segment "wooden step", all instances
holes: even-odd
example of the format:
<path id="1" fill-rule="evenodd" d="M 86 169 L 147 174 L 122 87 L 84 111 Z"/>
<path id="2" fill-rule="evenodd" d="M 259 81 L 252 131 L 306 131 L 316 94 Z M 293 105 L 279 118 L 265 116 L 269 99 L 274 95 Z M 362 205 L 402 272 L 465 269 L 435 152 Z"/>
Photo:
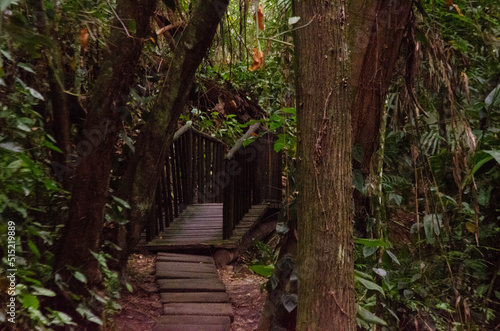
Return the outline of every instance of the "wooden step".
<path id="1" fill-rule="evenodd" d="M 199 324 L 159 324 L 152 330 L 157 331 L 229 331 L 229 326 L 222 324 L 219 325 L 215 324 L 211 325 Z"/>
<path id="2" fill-rule="evenodd" d="M 185 303 L 189 302 L 194 303 L 224 303 L 229 302 L 229 295 L 225 292 L 193 292 L 189 293 L 181 292 L 169 292 L 165 293 L 161 293 L 161 303 Z"/>
<path id="3" fill-rule="evenodd" d="M 197 263 L 185 262 L 157 262 L 156 267 L 157 272 L 164 270 L 171 271 L 171 270 L 187 272 L 205 272 L 209 273 L 212 272 L 216 274 L 217 270 L 213 262 L 205 263 L 201 262 Z"/>
<path id="4" fill-rule="evenodd" d="M 233 310 L 231 304 L 227 303 L 168 303 L 163 305 L 163 315 L 173 315 L 177 316 L 182 315 L 191 315 L 214 316 L 229 316 L 232 322 L 234 318 Z"/>
<path id="5" fill-rule="evenodd" d="M 229 316 L 213 316 L 191 315 L 176 316 L 170 315 L 166 315 L 160 317 L 157 321 L 157 326 L 152 330 L 157 331 L 213 331 L 229 331 L 231 320 Z"/>
<path id="6" fill-rule="evenodd" d="M 218 278 L 218 275 L 216 273 L 204 272 L 181 271 L 176 270 L 172 270 L 160 269 L 161 270 L 157 270 L 156 275 L 155 275 L 157 279 L 192 279 L 213 278 Z"/>
<path id="7" fill-rule="evenodd" d="M 157 282 L 158 283 L 160 292 L 225 292 L 225 287 L 223 283 L 217 278 L 210 278 L 208 279 L 196 279 L 196 281 L 186 281 L 186 279 L 158 279 Z"/>
<path id="8" fill-rule="evenodd" d="M 214 262 L 213 258 L 209 256 L 197 255 L 191 255 L 183 254 L 171 253 L 159 252 L 157 255 L 157 261 L 172 262 L 191 262 L 196 263 L 200 262 L 209 263 L 214 263 Z"/>

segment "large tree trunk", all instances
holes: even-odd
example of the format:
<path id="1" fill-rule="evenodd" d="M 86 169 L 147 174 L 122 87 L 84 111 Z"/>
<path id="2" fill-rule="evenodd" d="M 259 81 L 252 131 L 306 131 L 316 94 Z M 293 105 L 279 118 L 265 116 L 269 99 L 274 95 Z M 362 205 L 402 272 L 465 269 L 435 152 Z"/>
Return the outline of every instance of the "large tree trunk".
<path id="1" fill-rule="evenodd" d="M 349 67 L 349 56 L 347 38 L 347 22 L 345 2 L 341 0 L 328 1 L 303 0 L 294 2 L 294 14 L 306 22 L 314 18 L 309 26 L 295 31 L 296 60 L 297 121 L 298 125 L 297 174 L 298 280 L 297 330 L 356 330 L 352 225 L 353 219 L 352 207 L 351 150 L 351 112 L 348 89 Z"/>
<path id="2" fill-rule="evenodd" d="M 90 251 L 99 252 L 101 248 L 101 238 L 104 222 L 104 210 L 108 197 L 110 173 L 115 141 L 123 119 L 128 113 L 126 106 L 133 73 L 142 51 L 143 45 L 150 31 L 150 18 L 156 6 L 156 0 L 120 0 L 115 11 L 122 22 L 115 20 L 103 59 L 104 61 L 96 85 L 93 89 L 83 133 L 76 145 L 78 154 L 75 168 L 63 167 L 59 170 L 65 172 L 74 172 L 72 191 L 68 217 L 56 254 L 56 270 L 70 264 L 84 271 L 90 283 L 100 281 L 100 273 L 96 259 L 91 255 Z M 126 31 L 121 22 L 126 25 L 133 20 L 136 28 L 135 35 L 129 36 L 134 31 Z"/>
<path id="3" fill-rule="evenodd" d="M 184 31 L 174 52 L 172 61 L 156 104 L 150 115 L 147 123 L 143 129 L 138 139 L 133 157 L 128 167 L 119 193 L 121 197 L 128 199 L 131 208 L 126 229 L 122 228 L 119 234 L 118 243 L 122 250 L 119 265 L 123 266 L 129 254 L 138 241 L 146 223 L 152 203 L 157 182 L 159 178 L 159 171 L 165 162 L 167 152 L 171 145 L 178 119 L 186 103 L 191 86 L 197 69 L 210 46 L 220 20 L 228 5 L 228 0 L 199 0 L 192 12 L 192 18 Z"/>
<path id="4" fill-rule="evenodd" d="M 390 81 L 393 74 L 400 49 L 405 28 L 407 26 L 412 4 L 412 0 L 399 0 L 384 2 L 380 0 L 372 0 L 368 1 L 349 1 L 347 10 L 349 22 L 348 39 L 351 58 L 351 64 L 348 82 L 351 88 L 349 100 L 352 114 L 353 144 L 360 144 L 364 150 L 363 170 L 365 175 L 369 173 L 371 160 L 377 144 L 380 121 L 380 115 L 383 108 Z M 277 322 L 281 327 L 285 327 L 277 313 L 280 301 L 272 302 L 276 293 L 271 293 L 266 302 L 266 313 L 262 315 L 261 326 L 270 325 Z M 294 238 L 288 237 L 280 251 L 280 257 L 289 254 L 295 255 L 294 251 L 287 248 L 288 242 Z M 288 284 L 279 283 L 279 287 L 287 288 Z M 363 200 L 357 199 L 356 206 Z M 291 232 L 293 232 L 294 226 L 290 224 Z M 318 66 L 314 71 L 321 70 Z M 361 163 L 356 166 L 361 167 Z"/>

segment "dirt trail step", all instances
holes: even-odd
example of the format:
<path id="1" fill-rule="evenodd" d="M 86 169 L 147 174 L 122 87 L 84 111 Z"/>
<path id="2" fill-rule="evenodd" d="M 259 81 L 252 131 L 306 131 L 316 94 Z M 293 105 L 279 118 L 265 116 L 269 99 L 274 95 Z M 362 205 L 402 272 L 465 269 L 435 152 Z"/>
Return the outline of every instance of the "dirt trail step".
<path id="1" fill-rule="evenodd" d="M 158 320 L 154 331 L 228 331 L 234 318 L 234 314 L 224 285 L 219 278 L 213 258 L 206 256 L 171 253 L 158 253 L 156 265 L 156 276 L 163 306 L 162 316 Z"/>

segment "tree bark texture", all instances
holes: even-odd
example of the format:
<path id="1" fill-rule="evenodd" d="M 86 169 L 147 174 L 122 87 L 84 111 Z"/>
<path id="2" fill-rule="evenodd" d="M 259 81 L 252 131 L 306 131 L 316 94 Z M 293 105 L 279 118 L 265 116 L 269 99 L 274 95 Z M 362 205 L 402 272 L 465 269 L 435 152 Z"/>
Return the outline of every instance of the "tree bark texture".
<path id="1" fill-rule="evenodd" d="M 108 200 L 109 183 L 112 157 L 116 140 L 122 121 L 129 114 L 126 105 L 135 67 L 142 52 L 144 42 L 150 32 L 150 18 L 154 11 L 156 4 L 156 0 L 120 0 L 117 5 L 116 11 L 120 21 L 116 20 L 113 24 L 106 50 L 103 55 L 103 63 L 100 74 L 92 91 L 92 98 L 88 107 L 88 114 L 81 135 L 76 143 L 77 155 L 74 168 L 64 167 L 61 171 L 70 172 L 73 177 L 69 215 L 56 254 L 56 268 L 63 268 L 66 264 L 83 269 L 90 283 L 101 281 L 97 260 L 91 255 L 90 251 L 99 252 L 101 248 L 101 235 L 103 230 L 105 205 Z M 125 29 L 122 25 L 136 27 L 135 31 Z"/>
<path id="2" fill-rule="evenodd" d="M 191 19 L 183 33 L 174 52 L 172 60 L 156 103 L 145 126 L 142 130 L 136 145 L 136 151 L 127 169 L 119 195 L 128 200 L 131 207 L 129 215 L 129 223 L 119 233 L 118 244 L 122 248 L 121 265 L 123 266 L 129 254 L 138 241 L 146 223 L 152 203 L 161 167 L 164 166 L 166 157 L 172 142 L 178 119 L 186 103 L 191 86 L 197 69 L 210 46 L 218 25 L 228 5 L 228 0 L 199 0 L 193 9 Z"/>
<path id="3" fill-rule="evenodd" d="M 50 115 L 50 132 L 53 134 L 62 153 L 54 155 L 54 159 L 61 164 L 65 164 L 70 151 L 71 141 L 70 129 L 71 125 L 70 120 L 68 104 L 68 99 L 64 90 L 64 75 L 62 67 L 62 55 L 59 47 L 54 47 L 51 49 L 42 50 L 48 66 L 48 81 L 50 89 L 49 95 L 51 108 Z M 37 31 L 41 34 L 53 39 L 57 41 L 57 35 L 54 31 L 53 24 L 47 24 L 47 20 L 45 8 L 42 0 L 36 0 L 34 5 Z M 67 172 L 65 176 L 61 176 L 62 182 L 65 188 L 69 190 L 69 175 Z"/>
<path id="4" fill-rule="evenodd" d="M 371 159 L 378 145 L 378 136 L 382 111 L 396 64 L 405 30 L 408 23 L 413 1 L 409 0 L 370 0 L 368 1 L 350 1 L 348 5 L 349 25 L 348 37 L 351 54 L 351 71 L 350 75 L 351 97 L 352 126 L 353 134 L 353 144 L 359 144 L 363 149 L 364 157 L 360 169 L 366 176 L 370 171 Z"/>
<path id="5" fill-rule="evenodd" d="M 348 86 L 349 70 L 349 57 L 347 37 L 346 2 L 341 0 L 327 1 L 303 0 L 294 2 L 294 15 L 299 16 L 305 22 L 313 21 L 309 26 L 295 31 L 296 61 L 297 116 L 298 128 L 297 173 L 298 280 L 297 330 L 356 330 L 356 319 L 353 265 L 353 240 L 352 236 L 353 216 L 352 210 L 351 115 Z"/>

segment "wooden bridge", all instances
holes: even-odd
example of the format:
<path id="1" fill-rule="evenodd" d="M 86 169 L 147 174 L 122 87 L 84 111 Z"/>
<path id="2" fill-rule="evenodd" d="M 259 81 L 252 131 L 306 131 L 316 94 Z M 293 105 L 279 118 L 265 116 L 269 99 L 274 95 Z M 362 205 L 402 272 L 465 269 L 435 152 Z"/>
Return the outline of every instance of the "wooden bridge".
<path id="1" fill-rule="evenodd" d="M 201 255 L 199 251 L 210 249 L 210 253 L 229 252 L 225 249 L 236 249 L 244 237 L 268 211 L 280 207 L 282 194 L 281 155 L 274 151 L 274 140 L 272 135 L 261 130 L 259 124 L 254 124 L 226 154 L 226 145 L 220 141 L 196 130 L 188 124 L 175 133 L 169 156 L 161 170 L 161 176 L 156 188 L 155 201 L 146 229 L 144 240 L 140 248 L 158 252 L 156 264 L 156 277 L 164 311 L 154 330 L 158 331 L 205 330 L 228 330 L 233 319 L 233 311 L 223 283 L 219 279 L 214 260 L 211 256 Z M 195 252 L 200 255 L 179 254 Z"/>
<path id="2" fill-rule="evenodd" d="M 224 143 L 195 129 L 189 123 L 175 133 L 169 157 L 161 170 L 162 174 L 156 188 L 155 204 L 146 228 L 145 239 L 140 247 L 153 251 L 182 251 L 206 248 L 235 248 L 241 239 L 266 213 L 270 209 L 280 208 L 282 193 L 282 173 L 281 154 L 274 152 L 274 139 L 272 135 L 262 130 L 258 123 L 251 126 L 247 131 L 228 152 Z"/>

